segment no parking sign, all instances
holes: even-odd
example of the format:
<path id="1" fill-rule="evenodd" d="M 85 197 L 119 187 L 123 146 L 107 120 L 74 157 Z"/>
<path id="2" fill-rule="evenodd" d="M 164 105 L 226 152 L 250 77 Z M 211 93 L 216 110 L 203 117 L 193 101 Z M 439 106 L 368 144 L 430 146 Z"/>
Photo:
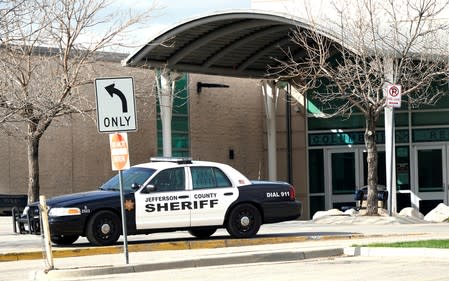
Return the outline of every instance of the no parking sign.
<path id="1" fill-rule="evenodd" d="M 387 107 L 400 108 L 401 106 L 401 94 L 402 90 L 401 85 L 393 84 L 391 84 L 387 86 L 386 93 L 387 94 L 386 101 L 386 105 Z"/>

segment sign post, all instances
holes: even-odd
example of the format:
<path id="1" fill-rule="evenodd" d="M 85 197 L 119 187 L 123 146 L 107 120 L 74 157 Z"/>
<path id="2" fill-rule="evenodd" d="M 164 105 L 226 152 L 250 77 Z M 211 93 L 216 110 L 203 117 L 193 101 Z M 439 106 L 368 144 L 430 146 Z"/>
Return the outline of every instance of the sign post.
<path id="1" fill-rule="evenodd" d="M 385 91 L 386 100 L 385 117 L 385 143 L 386 155 L 387 177 L 388 203 L 388 208 L 389 216 L 392 216 L 395 211 L 396 213 L 396 175 L 395 144 L 395 131 L 394 108 L 401 108 L 401 85 L 393 84 L 387 84 Z"/>
<path id="2" fill-rule="evenodd" d="M 126 216 L 124 206 L 123 178 L 122 173 L 122 169 L 129 169 L 130 165 L 129 159 L 128 146 L 127 133 L 116 133 L 109 135 L 110 142 L 111 154 L 112 170 L 118 170 L 119 176 L 119 182 L 120 196 L 121 208 L 122 228 L 124 239 L 124 249 L 126 264 L 129 264 L 128 244 L 127 239 L 127 227 Z"/>
<path id="3" fill-rule="evenodd" d="M 129 169 L 130 165 L 128 149 L 128 140 L 126 131 L 137 131 L 137 121 L 135 107 L 134 86 L 132 77 L 116 77 L 114 78 L 99 78 L 95 79 L 96 106 L 97 112 L 97 125 L 99 133 L 111 133 L 109 137 L 111 153 L 111 158 L 112 170 L 117 171 L 119 176 L 120 200 L 121 208 L 122 230 L 124 241 L 124 249 L 126 264 L 129 264 L 127 233 L 127 226 L 124 202 L 123 179 L 122 170 Z"/>

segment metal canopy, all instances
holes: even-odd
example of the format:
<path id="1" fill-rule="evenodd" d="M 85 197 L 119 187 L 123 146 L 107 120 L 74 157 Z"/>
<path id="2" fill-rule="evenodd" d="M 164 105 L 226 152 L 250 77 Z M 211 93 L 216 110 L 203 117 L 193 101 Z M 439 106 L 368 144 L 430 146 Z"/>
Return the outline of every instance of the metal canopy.
<path id="1" fill-rule="evenodd" d="M 122 65 L 129 66 L 143 66 L 151 68 L 163 67 L 180 72 L 187 72 L 227 76 L 253 78 L 273 78 L 268 71 L 268 66 L 276 66 L 275 58 L 286 60 L 286 50 L 297 57 L 304 53 L 302 48 L 291 41 L 291 32 L 299 29 L 311 29 L 310 25 L 303 20 L 295 19 L 290 15 L 250 10 L 235 10 L 221 12 L 193 19 L 188 20 L 154 37 L 147 44 L 124 60 Z"/>

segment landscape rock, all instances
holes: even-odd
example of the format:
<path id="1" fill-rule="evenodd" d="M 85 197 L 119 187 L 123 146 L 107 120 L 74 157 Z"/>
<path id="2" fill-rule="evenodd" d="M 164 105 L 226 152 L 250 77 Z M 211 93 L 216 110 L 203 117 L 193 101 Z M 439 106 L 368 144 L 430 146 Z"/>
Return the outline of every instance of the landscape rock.
<path id="1" fill-rule="evenodd" d="M 356 216 L 360 213 L 358 211 L 352 208 L 347 210 L 343 213 L 346 215 L 352 216 Z"/>
<path id="2" fill-rule="evenodd" d="M 403 208 L 399 213 L 398 216 L 405 217 L 409 217 L 413 218 L 424 219 L 424 215 L 417 210 L 411 207 L 405 207 L 407 208 Z"/>
<path id="3" fill-rule="evenodd" d="M 319 211 L 314 214 L 312 219 L 315 220 L 323 217 L 330 216 L 336 216 L 343 215 L 345 214 L 341 211 L 337 209 L 329 209 L 331 210 L 323 211 Z"/>
<path id="4" fill-rule="evenodd" d="M 436 208 L 431 211 L 425 216 L 424 215 L 424 220 L 430 222 L 447 222 L 449 218 L 449 207 L 446 205 L 442 203 L 440 203 Z"/>

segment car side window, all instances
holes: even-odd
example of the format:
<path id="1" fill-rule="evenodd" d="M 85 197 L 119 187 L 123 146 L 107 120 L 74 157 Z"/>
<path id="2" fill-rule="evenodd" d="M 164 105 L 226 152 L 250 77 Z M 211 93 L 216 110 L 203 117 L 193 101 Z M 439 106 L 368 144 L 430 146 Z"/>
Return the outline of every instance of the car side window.
<path id="1" fill-rule="evenodd" d="M 178 191 L 185 190 L 185 175 L 184 168 L 174 168 L 172 169 L 167 169 L 160 172 L 151 180 L 149 184 L 154 186 L 157 192 Z"/>
<path id="2" fill-rule="evenodd" d="M 231 187 L 232 185 L 230 181 L 224 173 L 219 169 L 215 167 L 191 167 L 193 189 L 204 189 L 208 188 L 227 187 Z"/>

